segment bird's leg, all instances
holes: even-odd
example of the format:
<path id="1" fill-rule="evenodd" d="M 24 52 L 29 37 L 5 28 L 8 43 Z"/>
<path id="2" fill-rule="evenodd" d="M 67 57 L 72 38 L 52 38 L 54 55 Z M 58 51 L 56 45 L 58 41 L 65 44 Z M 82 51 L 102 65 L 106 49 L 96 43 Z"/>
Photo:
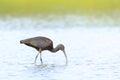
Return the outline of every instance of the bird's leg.
<path id="1" fill-rule="evenodd" d="M 34 63 L 35 65 L 36 61 L 37 57 L 38 57 L 39 53 L 38 53 L 35 58 Z"/>
<path id="2" fill-rule="evenodd" d="M 40 55 L 40 59 L 42 65 L 43 63 L 42 58 L 42 54 L 41 53 L 42 49 L 39 49 Z"/>

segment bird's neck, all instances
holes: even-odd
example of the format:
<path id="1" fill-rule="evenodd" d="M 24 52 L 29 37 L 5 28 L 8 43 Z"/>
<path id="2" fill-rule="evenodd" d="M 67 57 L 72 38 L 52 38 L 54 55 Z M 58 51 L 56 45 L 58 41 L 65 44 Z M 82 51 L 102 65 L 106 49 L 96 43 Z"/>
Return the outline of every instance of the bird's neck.
<path id="1" fill-rule="evenodd" d="M 60 51 L 59 50 L 58 45 L 57 47 L 56 47 L 49 51 L 54 52 Z"/>

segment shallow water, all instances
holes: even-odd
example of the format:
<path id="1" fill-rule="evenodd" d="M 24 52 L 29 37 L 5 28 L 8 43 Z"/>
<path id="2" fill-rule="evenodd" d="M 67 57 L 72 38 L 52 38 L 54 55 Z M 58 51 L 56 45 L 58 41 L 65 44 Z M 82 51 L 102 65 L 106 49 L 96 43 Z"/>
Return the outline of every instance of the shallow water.
<path id="1" fill-rule="evenodd" d="M 34 80 L 66 80 L 115 80 L 119 80 L 120 78 L 120 48 L 120 28 L 108 28 L 110 27 L 104 28 L 81 28 L 77 27 L 77 28 L 54 29 L 28 30 L 0 30 L 0 37 L 1 35 L 0 42 L 0 79 L 3 80 Z M 65 64 L 65 59 L 63 53 L 60 51 L 55 54 L 53 54 L 48 51 L 46 51 L 42 52 L 42 54 L 44 65 L 40 65 L 40 62 L 38 58 L 37 63 L 36 65 L 33 64 L 34 60 L 35 57 L 38 52 L 36 50 L 26 46 L 19 43 L 20 40 L 23 39 L 36 36 L 41 36 L 39 35 L 45 36 L 51 38 L 54 42 L 54 46 L 55 46 L 60 43 L 64 44 L 66 48 L 66 52 L 69 60 L 68 65 Z"/>
<path id="2" fill-rule="evenodd" d="M 98 16 L 96 15 L 92 16 L 92 15 L 90 16 L 86 15 L 88 16 L 74 15 L 71 14 L 67 15 L 45 15 L 47 16 L 43 15 L 39 15 L 28 17 L 14 17 L 8 16 L 0 18 L 0 30 L 39 30 L 39 31 L 48 29 L 52 29 L 51 32 L 52 30 L 57 31 L 56 29 L 63 30 L 61 29 L 70 28 L 82 28 L 80 29 L 89 28 L 97 28 L 106 27 L 104 28 L 109 27 L 115 27 L 115 28 L 120 26 L 120 20 L 119 16 L 116 16 L 119 14 L 110 15 L 102 14 Z"/>

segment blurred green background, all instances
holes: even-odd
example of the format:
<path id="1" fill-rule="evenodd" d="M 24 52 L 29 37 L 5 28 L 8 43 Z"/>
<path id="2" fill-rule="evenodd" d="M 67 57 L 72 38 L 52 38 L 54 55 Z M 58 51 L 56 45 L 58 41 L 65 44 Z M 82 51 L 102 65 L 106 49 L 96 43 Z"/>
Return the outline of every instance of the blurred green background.
<path id="1" fill-rule="evenodd" d="M 119 12 L 120 8 L 120 0 L 0 0 L 0 15 L 4 15 L 8 14 L 13 15 L 23 15 L 34 14 L 32 15 L 37 14 L 85 14 L 102 13 L 107 13 L 111 14 L 116 11 Z"/>

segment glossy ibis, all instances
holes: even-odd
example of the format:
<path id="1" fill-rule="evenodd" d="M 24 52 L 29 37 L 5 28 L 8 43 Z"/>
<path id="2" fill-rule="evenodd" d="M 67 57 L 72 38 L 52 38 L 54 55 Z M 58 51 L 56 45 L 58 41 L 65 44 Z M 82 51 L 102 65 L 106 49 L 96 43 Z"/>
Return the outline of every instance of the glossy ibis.
<path id="1" fill-rule="evenodd" d="M 66 65 L 67 63 L 67 55 L 66 54 L 64 45 L 62 44 L 57 45 L 57 47 L 55 48 L 53 48 L 53 41 L 48 38 L 40 36 L 39 37 L 35 37 L 22 40 L 20 40 L 20 44 L 21 43 L 34 48 L 39 52 L 36 56 L 34 62 L 35 64 L 36 62 L 36 60 L 39 54 L 40 54 L 40 60 L 42 65 L 43 63 L 41 53 L 42 51 L 47 50 L 51 52 L 56 52 L 60 50 L 63 51 L 64 54 L 66 59 Z"/>

